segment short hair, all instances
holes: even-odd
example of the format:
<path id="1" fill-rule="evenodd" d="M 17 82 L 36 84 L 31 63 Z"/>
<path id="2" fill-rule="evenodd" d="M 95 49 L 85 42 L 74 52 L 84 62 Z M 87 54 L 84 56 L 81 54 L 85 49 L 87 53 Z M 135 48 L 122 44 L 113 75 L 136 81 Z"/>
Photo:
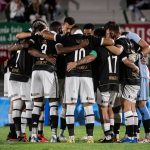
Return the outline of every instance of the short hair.
<path id="1" fill-rule="evenodd" d="M 37 19 L 33 21 L 31 25 L 32 27 L 32 32 L 34 33 L 38 31 L 42 31 L 44 28 L 48 27 L 47 23 L 43 20 L 41 19 Z"/>
<path id="2" fill-rule="evenodd" d="M 67 17 L 64 19 L 64 23 L 68 23 L 70 25 L 74 25 L 75 23 L 75 21 L 73 17 Z"/>
<path id="3" fill-rule="evenodd" d="M 104 26 L 105 31 L 106 30 L 109 29 L 110 26 L 116 24 L 114 21 L 111 21 L 107 22 Z"/>
<path id="4" fill-rule="evenodd" d="M 119 33 L 120 31 L 120 26 L 117 24 L 112 24 L 109 26 L 109 30 L 115 32 L 115 33 Z"/>
<path id="5" fill-rule="evenodd" d="M 86 24 L 83 26 L 83 29 L 90 29 L 94 30 L 94 24 L 90 23 Z"/>
<path id="6" fill-rule="evenodd" d="M 94 35 L 98 37 L 102 37 L 106 35 L 106 29 L 105 31 L 104 27 L 98 27 L 100 28 L 96 28 L 94 31 Z"/>
<path id="7" fill-rule="evenodd" d="M 58 21 L 53 21 L 50 25 L 50 30 L 57 32 L 56 33 L 60 32 L 61 28 L 62 28 L 62 24 Z"/>

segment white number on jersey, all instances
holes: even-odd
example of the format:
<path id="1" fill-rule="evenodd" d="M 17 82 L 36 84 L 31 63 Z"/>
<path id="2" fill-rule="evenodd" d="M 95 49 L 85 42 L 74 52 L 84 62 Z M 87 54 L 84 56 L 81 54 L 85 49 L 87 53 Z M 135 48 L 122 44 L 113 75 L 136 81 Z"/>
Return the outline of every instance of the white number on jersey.
<path id="1" fill-rule="evenodd" d="M 85 58 L 85 49 L 83 48 L 80 49 L 75 51 L 74 61 L 76 62 L 77 61 L 83 58 L 84 56 Z"/>
<path id="2" fill-rule="evenodd" d="M 17 68 L 18 67 L 17 63 L 20 56 L 20 54 L 21 50 L 18 50 L 17 53 L 16 63 L 15 67 Z"/>
<path id="3" fill-rule="evenodd" d="M 47 46 L 46 44 L 42 44 L 41 48 L 42 52 L 42 53 L 46 54 Z M 44 60 L 44 58 L 40 58 L 40 60 Z"/>
<path id="4" fill-rule="evenodd" d="M 108 59 L 109 73 L 116 73 L 116 68 L 117 60 L 117 56 L 112 56 L 110 57 L 109 55 Z"/>

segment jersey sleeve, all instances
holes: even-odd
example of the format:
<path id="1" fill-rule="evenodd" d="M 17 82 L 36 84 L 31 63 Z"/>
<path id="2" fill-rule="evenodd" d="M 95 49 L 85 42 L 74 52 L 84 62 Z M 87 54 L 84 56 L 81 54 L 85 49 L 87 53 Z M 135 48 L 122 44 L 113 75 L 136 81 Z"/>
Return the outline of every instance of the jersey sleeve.
<path id="1" fill-rule="evenodd" d="M 119 56 L 120 61 L 123 61 L 126 57 L 127 59 L 128 55 L 124 49 L 125 49 L 125 47 L 124 43 L 121 39 L 117 39 L 115 42 L 115 45 L 118 45 L 123 47 L 123 51 L 122 52 Z"/>
<path id="2" fill-rule="evenodd" d="M 92 50 L 89 54 L 94 55 L 96 57 L 97 57 L 97 53 L 96 50 Z"/>
<path id="3" fill-rule="evenodd" d="M 128 34 L 126 35 L 128 39 L 135 41 L 137 44 L 139 43 L 141 39 L 138 34 L 132 32 L 128 32 Z"/>

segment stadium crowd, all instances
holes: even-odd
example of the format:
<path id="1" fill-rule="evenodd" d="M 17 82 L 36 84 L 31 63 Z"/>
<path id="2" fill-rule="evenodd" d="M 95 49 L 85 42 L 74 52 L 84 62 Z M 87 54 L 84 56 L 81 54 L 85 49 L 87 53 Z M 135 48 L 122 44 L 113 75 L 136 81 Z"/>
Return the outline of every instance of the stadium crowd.
<path id="1" fill-rule="evenodd" d="M 95 29 L 93 24 L 87 22 L 81 30 L 75 23 L 74 17 L 66 17 L 63 23 L 56 21 L 51 22 L 50 28 L 45 21 L 41 19 L 35 19 L 31 24 L 31 28 L 27 31 L 16 34 L 18 41 L 9 48 L 11 59 L 7 61 L 5 72 L 4 94 L 9 97 L 11 102 L 9 116 L 10 129 L 7 140 L 14 140 L 26 142 L 48 142 L 49 140 L 44 137 L 43 129 L 44 115 L 44 99 L 48 98 L 50 109 L 49 114 L 51 130 L 50 142 L 55 143 L 65 141 L 71 143 L 75 143 L 74 123 L 74 112 L 78 98 L 84 106 L 86 135 L 82 138 L 89 143 L 94 143 L 93 134 L 95 118 L 94 119 L 93 104 L 97 103 L 99 107 L 99 111 L 101 115 L 101 125 L 104 134 L 104 138 L 98 141 L 102 143 L 116 142 L 131 143 L 146 143 L 150 142 L 150 114 L 146 104 L 149 97 L 149 72 L 146 63 L 146 58 L 150 51 L 150 47 L 147 42 L 140 38 L 136 33 L 130 32 L 121 32 L 119 25 L 114 22 L 108 22 L 103 27 Z M 123 139 L 120 139 L 119 132 L 122 121 L 122 111 L 124 115 L 126 131 Z M 62 103 L 62 111 L 60 117 L 61 118 L 60 133 L 57 133 L 58 123 L 58 102 Z M 144 139 L 140 141 L 140 125 L 142 121 L 145 133 Z M 27 125 L 29 126 L 30 136 L 27 138 L 25 131 Z M 64 132 L 67 125 L 69 138 L 65 139 Z"/>

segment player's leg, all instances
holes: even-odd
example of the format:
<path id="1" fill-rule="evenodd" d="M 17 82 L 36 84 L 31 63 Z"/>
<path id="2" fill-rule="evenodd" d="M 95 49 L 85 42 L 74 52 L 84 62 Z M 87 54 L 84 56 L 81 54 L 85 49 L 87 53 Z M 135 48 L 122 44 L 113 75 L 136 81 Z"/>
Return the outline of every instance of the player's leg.
<path id="1" fill-rule="evenodd" d="M 62 105 L 62 110 L 60 116 L 60 130 L 59 137 L 58 137 L 60 141 L 66 141 L 66 139 L 64 135 L 64 132 L 66 128 L 66 106 L 67 105 L 63 104 L 64 94 L 64 87 L 65 79 L 58 79 L 59 87 L 59 91 L 60 101 Z"/>
<path id="2" fill-rule="evenodd" d="M 110 133 L 112 137 L 113 139 L 114 137 L 114 114 L 113 109 L 117 95 L 118 93 L 114 91 L 111 91 L 110 94 L 109 105 L 108 110 L 110 122 Z"/>
<path id="3" fill-rule="evenodd" d="M 94 124 L 95 120 L 93 108 L 93 104 L 95 103 L 95 99 L 94 90 L 93 82 L 92 78 L 88 77 L 80 77 L 80 98 L 81 102 L 84 106 L 85 118 L 86 131 L 87 135 L 87 143 L 93 143 L 94 141 L 93 136 Z"/>
<path id="4" fill-rule="evenodd" d="M 64 98 L 64 102 L 62 103 L 66 104 L 66 122 L 68 130 L 69 135 L 69 139 L 68 142 L 71 143 L 75 143 L 74 125 L 74 114 L 75 108 L 77 101 L 78 97 L 79 85 L 79 77 L 66 77 L 65 82 L 65 87 Z"/>
<path id="5" fill-rule="evenodd" d="M 17 135 L 16 134 L 14 121 L 12 117 L 13 105 L 13 103 L 10 96 L 9 83 L 10 72 L 9 71 L 5 73 L 4 76 L 4 97 L 8 97 L 10 101 L 10 104 L 8 116 L 9 125 L 10 129 L 7 137 L 7 140 L 16 140 L 17 139 Z"/>
<path id="6" fill-rule="evenodd" d="M 100 142 L 109 142 L 111 141 L 110 128 L 110 120 L 108 110 L 109 101 L 110 97 L 110 93 L 108 92 L 100 92 L 101 96 L 101 98 L 102 99 L 98 100 L 98 105 L 100 106 L 102 122 L 101 121 L 103 131 L 105 136 L 104 139 Z"/>
<path id="7" fill-rule="evenodd" d="M 121 127 L 122 119 L 122 113 L 121 102 L 120 97 L 117 97 L 115 101 L 114 108 L 113 106 L 114 118 L 114 139 L 115 141 L 119 141 L 120 125 Z"/>
<path id="8" fill-rule="evenodd" d="M 22 137 L 21 128 L 21 114 L 23 105 L 23 101 L 21 100 L 20 91 L 21 83 L 17 81 L 10 80 L 10 85 L 9 83 L 10 87 L 10 95 L 12 98 L 13 104 L 13 108 L 12 115 L 15 125 L 15 127 L 17 135 L 18 141 L 20 141 Z"/>
<path id="9" fill-rule="evenodd" d="M 149 79 L 145 78 L 141 78 L 141 81 L 140 90 L 138 94 L 137 105 L 138 112 L 140 112 L 142 116 L 142 120 L 145 132 L 145 139 L 150 139 L 150 113 L 147 107 L 146 103 L 149 97 Z"/>
<path id="10" fill-rule="evenodd" d="M 43 105 L 43 95 L 44 97 L 43 85 L 41 81 L 40 79 L 39 81 L 40 75 L 40 71 L 34 71 L 32 72 L 31 85 L 31 98 L 33 99 L 33 103 L 32 118 L 32 131 L 31 142 L 39 142 L 39 140 L 37 136 L 38 132 L 38 126 L 39 120 L 41 113 L 41 112 Z"/>
<path id="11" fill-rule="evenodd" d="M 50 113 L 50 118 L 51 132 L 52 133 L 50 141 L 52 143 L 56 143 L 57 141 L 57 135 L 58 121 L 58 100 L 55 98 L 51 99 L 49 99 Z"/>
<path id="12" fill-rule="evenodd" d="M 31 138 L 32 126 L 32 116 L 33 104 L 32 100 L 30 96 L 31 82 L 30 78 L 28 81 L 29 82 L 22 82 L 21 85 L 21 97 L 24 102 L 25 108 L 22 113 L 21 122 L 22 120 L 22 130 L 24 141 L 27 141 L 26 129 L 27 123 L 29 127 L 30 136 L 29 134 L 29 142 Z"/>
<path id="13" fill-rule="evenodd" d="M 46 71 L 44 71 L 44 75 L 42 79 L 42 80 L 44 87 L 44 97 L 49 99 L 50 113 L 49 111 L 50 117 L 50 121 L 52 134 L 50 140 L 50 142 L 55 143 L 57 142 L 57 135 L 58 119 L 58 106 L 59 90 L 58 81 L 57 76 L 55 72 L 51 72 L 53 73 Z"/>
<path id="14" fill-rule="evenodd" d="M 122 142 L 128 142 L 133 143 L 137 142 L 137 139 L 134 138 L 134 132 L 135 120 L 135 116 L 137 120 L 137 118 L 134 113 L 133 108 L 133 103 L 135 103 L 136 102 L 137 94 L 139 90 L 140 87 L 135 85 L 125 85 L 124 87 L 123 85 L 122 96 L 122 106 L 124 114 L 125 119 L 126 133 L 128 137 L 122 140 Z"/>

